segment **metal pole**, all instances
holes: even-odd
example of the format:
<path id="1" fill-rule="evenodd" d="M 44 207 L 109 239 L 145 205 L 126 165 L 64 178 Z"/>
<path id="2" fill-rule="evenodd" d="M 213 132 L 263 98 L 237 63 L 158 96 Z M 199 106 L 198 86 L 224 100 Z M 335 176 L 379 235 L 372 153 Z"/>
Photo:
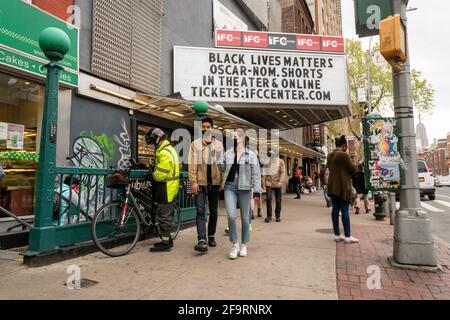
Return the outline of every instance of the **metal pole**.
<path id="1" fill-rule="evenodd" d="M 390 225 L 392 225 L 392 227 L 395 223 L 395 214 L 397 209 L 396 206 L 396 194 L 394 193 L 389 193 L 389 203 L 390 221 Z"/>
<path id="2" fill-rule="evenodd" d="M 30 231 L 29 240 L 29 252 L 41 253 L 55 250 L 56 237 L 56 231 L 53 225 L 53 210 L 54 190 L 56 170 L 56 154 L 58 107 L 59 81 L 60 72 L 64 69 L 57 63 L 62 60 L 69 50 L 70 46 L 70 39 L 64 31 L 54 28 L 47 28 L 40 35 L 39 42 L 41 49 L 50 61 L 46 66 L 47 70 L 47 76 L 42 124 L 42 129 L 39 156 L 39 164 L 36 191 L 35 224 Z"/>
<path id="3" fill-rule="evenodd" d="M 370 71 L 371 63 L 371 49 L 373 36 L 372 38 L 371 36 L 369 44 L 369 49 L 367 52 L 367 63 L 366 61 L 367 69 L 367 81 L 368 89 L 367 87 L 368 105 L 368 114 L 371 114 L 372 112 L 372 103 L 371 99 L 372 95 L 371 92 L 371 75 Z"/>
<path id="4" fill-rule="evenodd" d="M 411 83 L 411 75 L 409 57 L 408 52 L 408 60 L 401 68 L 399 72 L 393 71 L 394 100 L 395 116 L 397 118 L 400 135 L 400 153 L 404 163 L 404 167 L 402 171 L 404 181 L 403 182 L 400 194 L 401 209 L 396 216 L 394 232 L 394 261 L 399 264 L 407 265 L 426 266 L 437 266 L 433 239 L 431 229 L 431 223 L 426 212 L 421 209 L 420 200 L 420 190 L 418 178 L 418 172 L 415 129 L 414 128 L 414 118 Z M 400 14 L 404 23 L 406 30 L 406 9 L 408 0 L 393 0 L 394 14 Z"/>

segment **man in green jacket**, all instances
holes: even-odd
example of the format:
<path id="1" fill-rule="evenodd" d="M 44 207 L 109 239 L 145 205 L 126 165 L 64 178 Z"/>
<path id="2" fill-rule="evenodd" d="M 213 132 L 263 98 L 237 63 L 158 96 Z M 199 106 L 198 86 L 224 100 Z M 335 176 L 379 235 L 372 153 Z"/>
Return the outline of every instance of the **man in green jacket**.
<path id="1" fill-rule="evenodd" d="M 164 131 L 157 128 L 145 135 L 147 144 L 152 146 L 156 152 L 156 161 L 152 172 L 153 192 L 154 201 L 157 203 L 156 218 L 157 226 L 162 237 L 162 242 L 154 245 L 154 247 L 150 248 L 150 252 L 163 252 L 170 251 L 173 246 L 173 241 L 170 236 L 170 232 L 173 224 L 173 214 L 175 207 L 175 203 L 179 190 L 179 186 L 180 172 L 178 155 L 173 147 Z"/>

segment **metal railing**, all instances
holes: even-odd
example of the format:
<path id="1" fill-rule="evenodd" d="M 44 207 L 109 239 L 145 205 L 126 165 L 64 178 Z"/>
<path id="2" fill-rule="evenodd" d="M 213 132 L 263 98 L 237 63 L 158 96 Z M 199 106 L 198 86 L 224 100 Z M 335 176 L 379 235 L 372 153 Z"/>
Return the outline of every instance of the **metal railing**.
<path id="1" fill-rule="evenodd" d="M 122 192 L 122 190 L 111 189 L 106 187 L 106 180 L 108 175 L 114 173 L 114 170 L 102 169 L 95 169 L 71 167 L 60 167 L 56 168 L 55 191 L 54 212 L 45 213 L 48 217 L 46 225 L 42 228 L 32 228 L 31 232 L 40 232 L 43 228 L 48 234 L 48 229 L 52 229 L 50 239 L 47 235 L 45 247 L 42 250 L 39 243 L 29 244 L 33 251 L 29 251 L 26 255 L 35 255 L 40 253 L 49 252 L 49 246 L 53 251 L 63 247 L 71 246 L 92 240 L 90 228 L 91 228 L 91 220 L 96 211 L 102 206 L 110 201 L 119 200 Z M 195 219 L 196 211 L 194 194 L 193 196 L 189 190 L 190 183 L 187 188 L 181 188 L 178 197 L 179 204 L 181 211 L 181 218 L 182 222 L 190 221 Z M 129 176 L 135 188 L 140 183 L 144 184 L 148 171 L 143 171 L 133 170 Z M 182 171 L 180 179 L 183 182 L 187 182 L 188 174 Z M 79 182 L 77 191 L 71 187 L 76 178 Z M 30 237 L 31 242 L 34 237 Z"/>

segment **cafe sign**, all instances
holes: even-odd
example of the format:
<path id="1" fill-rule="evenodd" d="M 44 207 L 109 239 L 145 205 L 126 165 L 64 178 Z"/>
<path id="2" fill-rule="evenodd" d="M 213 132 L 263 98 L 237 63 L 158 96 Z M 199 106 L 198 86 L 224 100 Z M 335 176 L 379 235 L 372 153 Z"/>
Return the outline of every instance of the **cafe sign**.
<path id="1" fill-rule="evenodd" d="M 10 68 L 33 74 L 39 77 L 46 77 L 46 72 L 44 65 L 49 62 L 40 48 L 38 40 L 41 31 L 49 27 L 56 27 L 66 32 L 70 38 L 71 44 L 70 51 L 60 63 L 66 69 L 61 74 L 60 80 L 62 84 L 73 87 L 78 87 L 79 60 L 78 47 L 79 39 L 79 31 L 77 27 L 47 13 L 32 5 L 20 0 L 2 0 L 0 3 L 0 64 Z"/>

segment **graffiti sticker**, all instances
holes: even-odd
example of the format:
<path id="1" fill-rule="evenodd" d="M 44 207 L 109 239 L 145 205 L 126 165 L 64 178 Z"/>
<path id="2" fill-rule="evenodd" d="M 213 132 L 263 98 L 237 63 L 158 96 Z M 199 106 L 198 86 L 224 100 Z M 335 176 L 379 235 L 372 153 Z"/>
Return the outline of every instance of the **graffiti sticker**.
<path id="1" fill-rule="evenodd" d="M 395 118 L 377 118 L 375 119 L 367 119 L 364 126 L 365 136 L 365 162 L 367 175 L 368 189 L 375 191 L 390 191 L 401 188 L 401 173 L 400 169 L 401 157 L 399 151 L 399 138 Z"/>

